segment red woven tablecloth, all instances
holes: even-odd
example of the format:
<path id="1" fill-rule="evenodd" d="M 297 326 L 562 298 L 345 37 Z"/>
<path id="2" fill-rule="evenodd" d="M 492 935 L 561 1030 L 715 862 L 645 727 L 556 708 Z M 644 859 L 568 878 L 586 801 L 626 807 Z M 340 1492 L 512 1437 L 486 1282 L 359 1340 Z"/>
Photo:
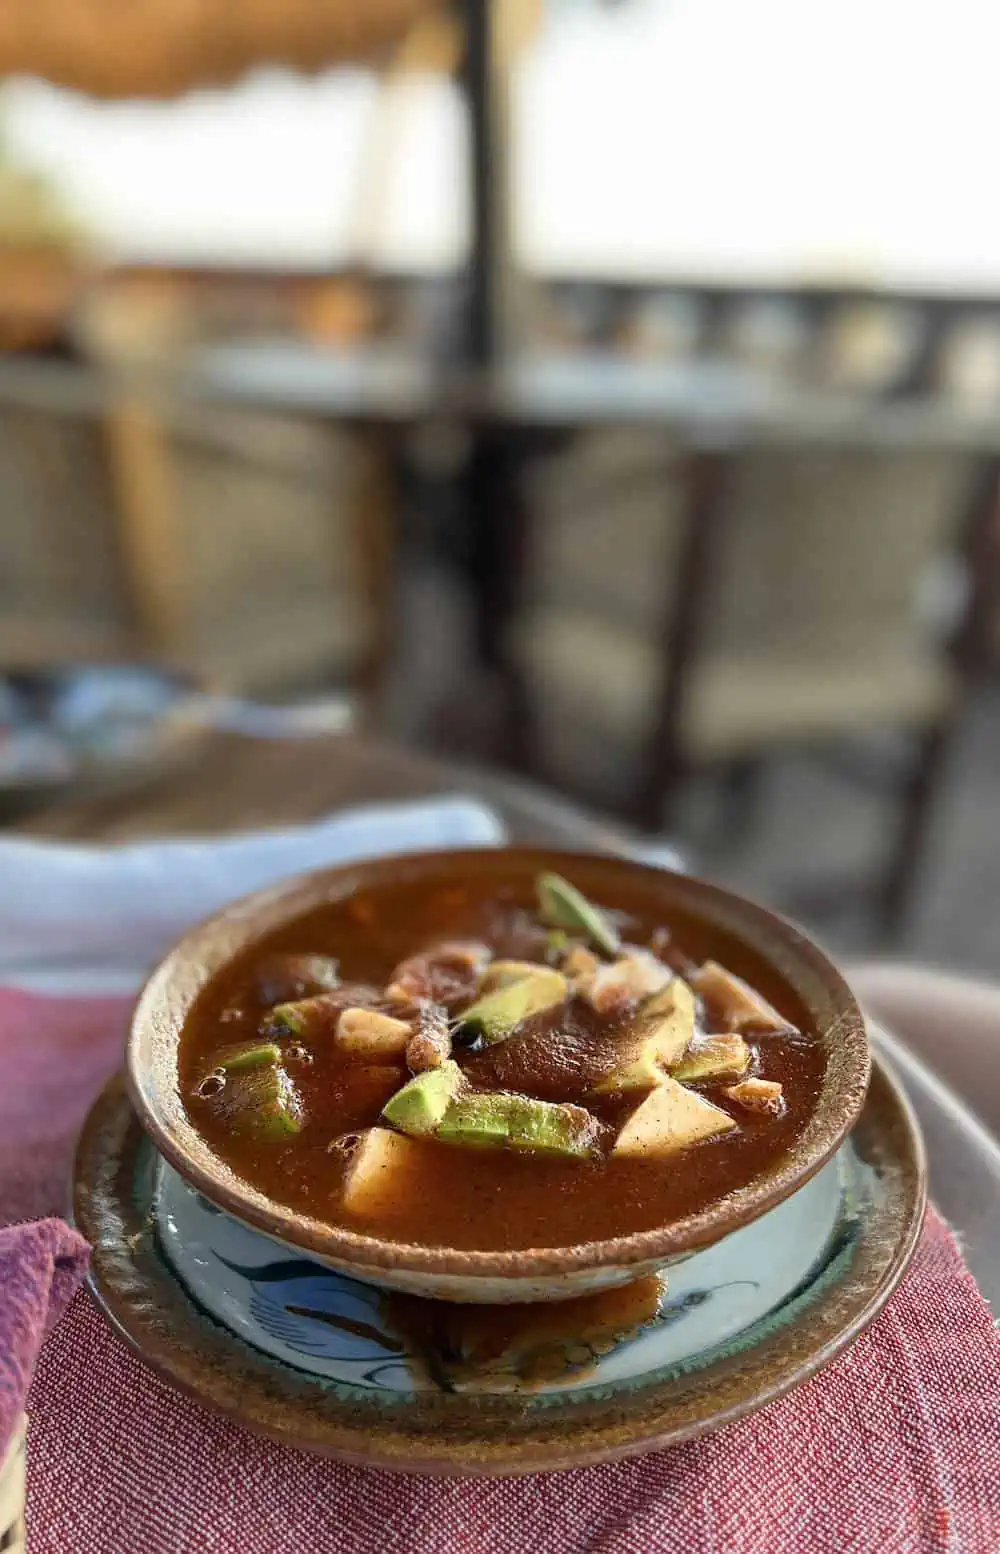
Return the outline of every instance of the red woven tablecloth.
<path id="1" fill-rule="evenodd" d="M 43 1349 L 30 1399 L 28 1540 L 31 1554 L 276 1554 L 519 1554 L 590 1550 L 616 1554 L 991 1554 L 1000 1550 L 1000 1342 L 948 1227 L 932 1211 L 913 1267 L 884 1312 L 847 1356 L 785 1399 L 713 1436 L 636 1461 L 526 1480 L 432 1482 L 349 1468 L 266 1444 L 174 1393 L 124 1347 L 80 1293 Z M 125 1009 L 120 1000 L 56 1000 L 9 992 L 0 994 L 0 1212 L 6 1220 L 62 1209 L 73 1139 L 93 1095 L 120 1061 Z"/>

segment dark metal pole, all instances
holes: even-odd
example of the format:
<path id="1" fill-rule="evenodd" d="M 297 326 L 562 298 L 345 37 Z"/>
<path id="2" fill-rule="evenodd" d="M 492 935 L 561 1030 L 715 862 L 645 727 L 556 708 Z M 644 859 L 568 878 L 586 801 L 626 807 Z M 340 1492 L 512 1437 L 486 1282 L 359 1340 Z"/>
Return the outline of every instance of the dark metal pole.
<path id="1" fill-rule="evenodd" d="M 503 148 L 497 130 L 502 107 L 499 101 L 491 0 L 464 0 L 466 42 L 463 75 L 470 122 L 471 246 L 468 275 L 467 325 L 462 346 L 469 364 L 484 368 L 493 364 L 499 352 L 499 266 L 502 243 L 498 192 L 504 188 Z"/>
<path id="2" fill-rule="evenodd" d="M 466 43 L 463 75 L 470 125 L 471 236 L 463 343 L 464 364 L 478 373 L 488 395 L 508 347 L 509 287 L 507 181 L 507 89 L 492 0 L 464 0 Z M 522 478 L 523 451 L 509 430 L 491 419 L 488 424 L 472 424 L 464 485 L 464 510 L 469 578 L 475 608 L 474 641 L 477 659 L 500 693 L 491 698 L 497 710 L 494 755 L 516 765 L 522 755 L 518 735 L 526 726 L 519 682 L 511 670 L 506 649 L 507 630 L 519 599 L 522 551 L 527 527 Z"/>

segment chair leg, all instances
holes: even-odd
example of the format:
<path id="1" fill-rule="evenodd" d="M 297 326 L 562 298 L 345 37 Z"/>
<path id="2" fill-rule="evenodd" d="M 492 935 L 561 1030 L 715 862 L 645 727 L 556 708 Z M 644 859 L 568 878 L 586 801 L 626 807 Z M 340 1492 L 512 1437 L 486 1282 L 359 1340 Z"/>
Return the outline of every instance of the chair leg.
<path id="1" fill-rule="evenodd" d="M 681 749 L 661 749 L 658 762 L 654 767 L 651 762 L 645 773 L 638 802 L 630 807 L 629 818 L 643 830 L 651 834 L 671 831 L 676 822 L 680 800 L 686 779 L 689 774 Z"/>
<path id="2" fill-rule="evenodd" d="M 763 756 L 746 756 L 730 762 L 722 774 L 724 804 L 720 827 L 720 840 L 727 845 L 737 845 L 753 825 L 758 813 L 765 762 Z"/>
<path id="3" fill-rule="evenodd" d="M 397 646 L 397 623 L 400 583 L 400 515 L 404 482 L 401 450 L 391 434 L 374 431 L 360 433 L 356 449 L 356 476 L 350 510 L 350 539 L 356 558 L 361 590 L 368 613 L 368 638 L 357 675 L 361 717 L 366 726 L 377 726 L 383 710 L 383 698 Z"/>
<path id="4" fill-rule="evenodd" d="M 663 676 L 659 689 L 659 703 L 640 768 L 632 811 L 636 822 L 651 832 L 671 827 L 687 764 L 682 728 L 682 715 L 706 609 L 713 571 L 718 530 L 725 509 L 728 465 L 726 451 L 700 450 L 690 454 L 686 466 L 686 510 L 680 554 L 670 593 L 670 606 L 662 625 Z"/>
<path id="5" fill-rule="evenodd" d="M 895 842 L 884 872 L 876 887 L 876 924 L 882 938 L 889 943 L 897 940 L 906 924 L 921 870 L 935 804 L 958 722 L 958 714 L 952 712 L 928 729 L 919 741 L 910 770 L 903 784 Z"/>
<path id="6" fill-rule="evenodd" d="M 160 418 L 145 403 L 128 401 L 112 405 L 103 424 L 115 502 L 124 578 L 136 650 L 141 656 L 177 663 L 185 635 L 185 585 L 178 533 L 176 504 L 168 437 Z"/>
<path id="7" fill-rule="evenodd" d="M 508 768 L 523 772 L 533 769 L 537 759 L 532 702 L 521 669 L 512 656 L 509 636 L 521 599 L 530 521 L 524 475 L 527 452 L 522 440 L 481 429 L 474 438 L 465 479 L 465 506 L 469 537 L 468 572 L 474 608 L 474 644 L 477 665 L 496 700 L 495 757 Z"/>

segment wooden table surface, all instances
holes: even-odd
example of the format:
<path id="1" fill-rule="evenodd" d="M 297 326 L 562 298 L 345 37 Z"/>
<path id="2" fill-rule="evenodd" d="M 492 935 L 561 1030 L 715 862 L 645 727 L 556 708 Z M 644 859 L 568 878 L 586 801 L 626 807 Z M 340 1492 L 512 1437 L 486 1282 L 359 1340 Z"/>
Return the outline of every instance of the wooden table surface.
<path id="1" fill-rule="evenodd" d="M 415 751 L 351 733 L 267 741 L 228 734 L 210 734 L 187 765 L 137 787 L 61 803 L 29 816 L 18 829 L 33 835 L 100 841 L 124 841 L 164 835 L 185 835 L 268 827 L 308 821 L 356 803 L 412 799 L 460 791 L 488 802 L 507 824 L 512 841 L 614 849 L 625 835 L 542 790 L 505 777 L 442 761 Z"/>

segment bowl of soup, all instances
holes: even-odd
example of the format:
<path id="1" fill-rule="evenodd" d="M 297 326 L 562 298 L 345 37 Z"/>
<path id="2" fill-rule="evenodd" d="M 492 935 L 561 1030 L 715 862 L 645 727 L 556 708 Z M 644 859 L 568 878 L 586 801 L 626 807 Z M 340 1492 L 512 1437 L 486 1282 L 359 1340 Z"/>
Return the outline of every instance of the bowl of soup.
<path id="1" fill-rule="evenodd" d="M 713 884 L 613 856 L 493 848 L 365 861 L 299 878 L 236 902 L 185 936 L 154 971 L 138 1000 L 128 1041 L 127 1076 L 138 1115 L 161 1154 L 212 1204 L 303 1254 L 367 1282 L 438 1299 L 493 1302 L 565 1299 L 640 1278 L 721 1239 L 793 1194 L 832 1156 L 860 1113 L 869 1077 L 869 1050 L 859 1006 L 834 966 L 795 926 Z"/>

